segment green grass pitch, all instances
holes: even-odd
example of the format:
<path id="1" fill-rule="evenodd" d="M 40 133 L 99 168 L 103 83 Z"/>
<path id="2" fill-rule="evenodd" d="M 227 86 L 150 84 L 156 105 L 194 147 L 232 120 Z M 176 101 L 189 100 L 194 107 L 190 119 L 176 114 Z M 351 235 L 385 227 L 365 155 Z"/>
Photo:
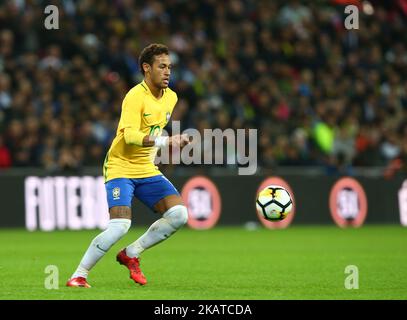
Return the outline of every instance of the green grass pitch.
<path id="1" fill-rule="evenodd" d="M 134 284 L 129 278 L 127 269 L 115 262 L 115 255 L 121 248 L 134 241 L 146 229 L 134 227 L 95 267 L 88 278 L 92 289 L 66 288 L 64 283 L 74 270 L 92 238 L 98 234 L 99 230 L 85 231 L 31 232 L 23 230 L 0 230 L 0 271 L 2 278 L 0 285 L 0 299 L 115 299 L 139 299 L 143 300 L 166 299 L 196 300 L 219 299 L 270 300 L 295 299 L 407 299 L 407 229 L 400 226 L 370 226 L 357 229 L 341 229 L 334 226 L 292 226 L 284 230 L 270 230 L 263 228 L 250 231 L 240 227 L 219 227 L 206 231 L 197 231 L 184 228 L 168 240 L 145 252 L 142 258 L 142 269 L 150 283 L 143 287 Z M 359 274 L 359 289 L 347 290 L 344 285 L 347 275 L 344 268 L 349 265 L 357 265 Z M 59 271 L 59 289 L 49 290 L 44 285 L 47 275 L 45 268 L 49 265 L 56 265 Z"/>

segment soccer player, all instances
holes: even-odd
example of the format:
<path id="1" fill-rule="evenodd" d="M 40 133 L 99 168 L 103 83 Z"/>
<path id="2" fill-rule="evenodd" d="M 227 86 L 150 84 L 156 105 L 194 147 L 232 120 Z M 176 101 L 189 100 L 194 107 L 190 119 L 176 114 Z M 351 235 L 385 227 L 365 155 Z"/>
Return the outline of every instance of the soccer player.
<path id="1" fill-rule="evenodd" d="M 187 135 L 161 136 L 163 127 L 167 124 L 177 100 L 177 94 L 168 87 L 171 68 L 168 48 L 160 44 L 151 44 L 142 50 L 139 59 L 140 69 L 144 76 L 144 80 L 129 91 L 123 100 L 121 115 L 116 135 L 106 156 L 103 169 L 110 217 L 107 229 L 94 238 L 73 275 L 66 285 L 72 287 L 90 287 L 87 281 L 88 273 L 110 248 L 126 234 L 131 224 L 131 203 L 134 196 L 154 211 L 162 215 L 141 237 L 118 253 L 116 258 L 119 263 L 127 267 L 130 272 L 130 278 L 141 285 L 147 284 L 147 280 L 140 269 L 140 256 L 143 251 L 157 244 L 171 236 L 187 222 L 188 216 L 187 210 L 178 192 L 168 179 L 164 177 L 154 164 L 154 159 L 158 148 L 166 146 L 176 146 L 181 148 L 189 143 Z"/>

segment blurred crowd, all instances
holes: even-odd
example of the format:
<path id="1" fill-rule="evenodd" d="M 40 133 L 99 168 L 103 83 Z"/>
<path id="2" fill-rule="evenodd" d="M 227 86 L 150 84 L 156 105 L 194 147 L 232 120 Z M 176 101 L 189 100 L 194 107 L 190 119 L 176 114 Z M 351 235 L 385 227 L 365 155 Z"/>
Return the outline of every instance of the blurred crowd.
<path id="1" fill-rule="evenodd" d="M 258 159 L 260 167 L 271 168 L 282 166 L 324 166 L 330 172 L 347 172 L 356 166 L 390 166 L 393 161 L 403 161 L 407 156 L 407 18 L 401 1 L 386 1 L 367 10 L 360 6 L 358 31 L 344 29 L 345 9 L 335 1 L 265 0 L 193 0 L 140 1 L 122 0 L 67 0 L 51 1 L 7 0 L 0 3 L 0 168 L 15 167 L 41 167 L 53 172 L 76 169 L 86 166 L 101 166 L 116 130 L 123 97 L 130 88 L 142 80 L 138 64 L 138 56 L 143 47 L 153 42 L 164 43 L 170 47 L 173 64 L 170 86 L 177 92 L 179 100 L 171 120 L 181 120 L 182 129 L 195 128 L 202 131 L 206 128 L 258 128 Z M 59 30 L 46 30 L 44 7 L 51 2 L 59 8 Z"/>

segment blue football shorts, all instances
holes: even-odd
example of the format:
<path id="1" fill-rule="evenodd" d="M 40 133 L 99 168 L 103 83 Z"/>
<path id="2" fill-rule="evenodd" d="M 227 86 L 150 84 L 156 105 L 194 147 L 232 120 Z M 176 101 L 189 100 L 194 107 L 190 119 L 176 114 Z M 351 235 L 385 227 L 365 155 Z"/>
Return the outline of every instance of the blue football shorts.
<path id="1" fill-rule="evenodd" d="M 179 195 L 178 191 L 168 179 L 162 175 L 152 176 L 154 177 L 142 178 L 118 178 L 110 180 L 105 184 L 109 209 L 115 206 L 126 206 L 131 207 L 133 197 L 137 198 L 141 202 L 154 211 L 154 205 L 167 196 L 172 195 Z"/>

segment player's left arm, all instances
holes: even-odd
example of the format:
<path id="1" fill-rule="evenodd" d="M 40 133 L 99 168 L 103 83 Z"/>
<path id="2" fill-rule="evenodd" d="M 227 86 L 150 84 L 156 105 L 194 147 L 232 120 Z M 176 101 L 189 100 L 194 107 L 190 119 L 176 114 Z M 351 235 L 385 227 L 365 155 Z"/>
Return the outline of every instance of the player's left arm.
<path id="1" fill-rule="evenodd" d="M 181 148 L 190 143 L 190 140 L 188 135 L 186 134 L 178 134 L 170 137 L 166 137 L 168 138 L 168 145 L 172 146 L 179 147 Z M 173 105 L 175 106 L 178 100 L 178 98 L 175 92 L 171 92 L 173 93 L 174 101 Z"/>
<path id="2" fill-rule="evenodd" d="M 143 140 L 143 144 L 147 146 L 165 147 L 166 145 L 179 147 L 181 148 L 190 143 L 190 142 L 189 138 L 187 134 L 178 134 L 169 137 L 167 136 L 146 136 Z M 177 96 L 174 91 L 173 94 L 173 98 L 174 96 L 173 105 L 175 106 L 178 100 Z"/>
<path id="3" fill-rule="evenodd" d="M 135 145 L 145 147 L 149 147 L 153 146 L 162 147 L 168 145 L 177 145 L 181 146 L 185 145 L 185 138 L 176 136 L 172 137 L 159 137 L 148 135 L 140 131 L 141 117 L 143 109 L 142 102 L 144 97 L 139 92 L 135 91 L 127 94 L 122 105 L 122 112 L 121 116 L 122 120 L 122 127 L 125 143 L 131 145 Z"/>
<path id="4" fill-rule="evenodd" d="M 140 146 L 146 147 L 150 147 L 154 146 L 159 147 L 164 147 L 168 145 L 171 146 L 183 147 L 190 142 L 189 138 L 187 134 L 180 134 L 174 135 L 170 137 L 166 136 L 154 136 L 146 135 L 142 133 L 137 130 L 126 128 L 124 134 L 124 136 L 127 144 L 136 144 Z"/>

